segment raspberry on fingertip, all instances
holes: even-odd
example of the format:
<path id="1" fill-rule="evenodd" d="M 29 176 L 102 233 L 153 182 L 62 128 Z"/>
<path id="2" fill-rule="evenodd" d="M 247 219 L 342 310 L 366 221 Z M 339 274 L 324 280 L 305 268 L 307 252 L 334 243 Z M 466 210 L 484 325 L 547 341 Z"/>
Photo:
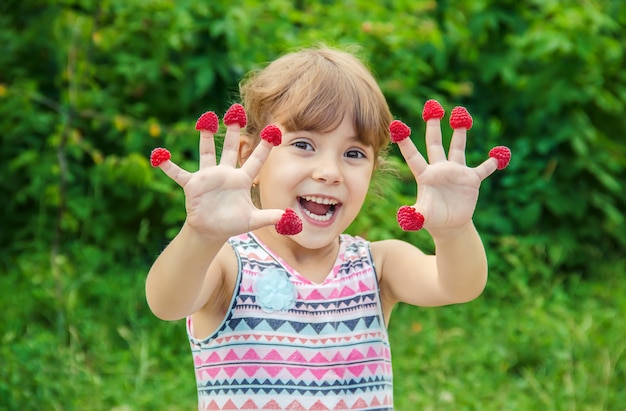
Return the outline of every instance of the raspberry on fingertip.
<path id="1" fill-rule="evenodd" d="M 397 143 L 409 137 L 411 133 L 411 129 L 407 125 L 402 122 L 398 120 L 394 120 L 389 124 L 390 135 L 390 139 L 393 143 Z"/>
<path id="2" fill-rule="evenodd" d="M 424 223 L 424 217 L 421 213 L 417 212 L 414 207 L 405 205 L 399 208 L 397 212 L 397 220 L 400 227 L 405 231 L 418 231 L 423 227 Z"/>
<path id="3" fill-rule="evenodd" d="M 472 116 L 469 113 L 466 108 L 461 106 L 457 106 L 452 110 L 449 121 L 450 125 L 452 129 L 457 129 L 464 128 L 468 130 L 472 128 L 473 122 Z"/>
<path id="4" fill-rule="evenodd" d="M 267 141 L 273 145 L 276 146 L 280 145 L 282 140 L 282 133 L 280 129 L 276 126 L 271 124 L 265 127 L 260 133 L 261 139 Z"/>
<path id="5" fill-rule="evenodd" d="M 496 158 L 498 163 L 497 168 L 499 170 L 506 168 L 510 162 L 511 156 L 511 152 L 509 148 L 505 146 L 496 146 L 489 151 L 489 158 Z"/>
<path id="6" fill-rule="evenodd" d="M 218 122 L 218 118 L 216 114 L 211 111 L 207 111 L 201 115 L 198 119 L 196 123 L 195 129 L 199 131 L 202 130 L 207 130 L 213 134 L 217 133 L 219 125 Z"/>
<path id="7" fill-rule="evenodd" d="M 437 119 L 441 120 L 445 115 L 445 111 L 441 105 L 437 100 L 431 99 L 425 103 L 422 113 L 422 117 L 425 122 L 431 119 Z"/>
<path id="8" fill-rule="evenodd" d="M 245 127 L 247 123 L 247 116 L 244 108 L 241 104 L 235 103 L 229 108 L 225 114 L 223 119 L 224 123 L 228 126 L 233 124 L 238 123 L 241 128 Z"/>
<path id="9" fill-rule="evenodd" d="M 150 162 L 153 167 L 157 167 L 164 162 L 170 159 L 171 158 L 171 154 L 170 153 L 167 149 L 163 148 L 156 148 L 152 150 L 150 157 Z"/>
<path id="10" fill-rule="evenodd" d="M 302 221 L 292 208 L 287 208 L 284 213 L 279 222 L 275 226 L 276 230 L 279 234 L 286 235 L 294 235 L 299 233 L 303 230 L 303 225 Z"/>

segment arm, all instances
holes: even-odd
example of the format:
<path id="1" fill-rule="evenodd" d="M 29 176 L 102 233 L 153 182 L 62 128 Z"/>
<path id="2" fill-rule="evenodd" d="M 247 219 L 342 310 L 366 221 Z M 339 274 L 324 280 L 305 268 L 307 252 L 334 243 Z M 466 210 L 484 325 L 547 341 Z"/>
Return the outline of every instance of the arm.
<path id="1" fill-rule="evenodd" d="M 216 291 L 222 289 L 224 281 L 224 270 L 215 258 L 226 241 L 217 238 L 212 241 L 201 236 L 191 227 L 186 222 L 179 233 L 158 257 L 150 269 L 146 282 L 146 298 L 151 311 L 158 317 L 165 320 L 177 320 L 198 311 Z"/>
<path id="2" fill-rule="evenodd" d="M 436 255 L 427 255 L 411 244 L 398 240 L 386 240 L 372 244 L 374 256 L 378 256 L 378 266 L 381 271 L 381 287 L 385 301 L 384 307 L 390 309 L 398 302 L 421 306 L 438 306 L 466 302 L 478 297 L 485 287 L 487 276 L 487 260 L 482 243 L 472 223 L 446 238 L 435 238 Z"/>
<path id="3" fill-rule="evenodd" d="M 424 118 L 427 124 L 426 139 L 429 163 L 425 160 L 408 137 L 410 130 L 406 126 L 399 128 L 397 123 L 391 126 L 392 140 L 398 143 L 400 149 L 416 179 L 418 186 L 418 197 L 415 205 L 401 207 L 398 213 L 398 221 L 404 230 L 426 228 L 432 236 L 435 244 L 435 256 L 428 256 L 410 244 L 396 240 L 384 241 L 376 244 L 374 252 L 379 262 L 383 292 L 387 305 L 400 301 L 416 305 L 432 306 L 464 302 L 475 299 L 485 287 L 487 276 L 487 258 L 482 242 L 472 222 L 472 216 L 477 202 L 480 183 L 498 168 L 504 168 L 502 161 L 494 155 L 476 168 L 468 168 L 465 163 L 466 130 L 471 128 L 471 118 L 465 109 L 454 109 L 450 119 L 454 131 L 447 159 L 442 144 L 440 120 L 443 116 L 443 108 L 432 100 L 425 105 Z"/>
<path id="4" fill-rule="evenodd" d="M 226 122 L 232 109 L 224 116 L 227 127 L 220 164 L 216 165 L 214 135 L 217 131 L 217 116 L 213 113 L 206 113 L 198 120 L 197 129 L 202 120 L 209 116 L 209 126 L 200 128 L 200 166 L 197 172 L 191 173 L 184 170 L 169 160 L 169 152 L 163 149 L 155 149 L 151 162 L 184 189 L 187 218 L 180 232 L 158 257 L 148 273 L 146 284 L 146 297 L 151 310 L 160 318 L 170 320 L 183 318 L 196 312 L 213 299 L 219 300 L 224 290 L 225 278 L 229 266 L 227 239 L 235 235 L 277 223 L 283 214 L 283 210 L 259 210 L 254 206 L 250 197 L 250 189 L 252 182 L 268 155 L 274 143 L 265 140 L 261 141 L 240 168 L 236 168 L 240 147 L 240 129 L 245 123 L 245 112 L 243 124 L 238 117 L 233 122 Z M 234 106 L 239 110 L 243 110 L 242 106 Z"/>

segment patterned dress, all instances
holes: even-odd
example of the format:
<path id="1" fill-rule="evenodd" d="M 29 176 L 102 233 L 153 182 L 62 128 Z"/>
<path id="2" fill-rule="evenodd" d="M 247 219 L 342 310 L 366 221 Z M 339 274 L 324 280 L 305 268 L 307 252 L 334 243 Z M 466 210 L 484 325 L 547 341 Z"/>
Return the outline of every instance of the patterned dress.
<path id="1" fill-rule="evenodd" d="M 214 334 L 203 340 L 194 339 L 191 318 L 187 318 L 187 331 L 193 356 L 197 385 L 199 410 L 393 410 L 393 397 L 391 355 L 382 312 L 377 278 L 370 252 L 369 243 L 358 237 L 341 234 L 339 254 L 332 271 L 322 284 L 313 283 L 298 273 L 259 241 L 253 234 L 248 233 L 229 239 L 239 261 L 238 285 L 224 321 Z"/>

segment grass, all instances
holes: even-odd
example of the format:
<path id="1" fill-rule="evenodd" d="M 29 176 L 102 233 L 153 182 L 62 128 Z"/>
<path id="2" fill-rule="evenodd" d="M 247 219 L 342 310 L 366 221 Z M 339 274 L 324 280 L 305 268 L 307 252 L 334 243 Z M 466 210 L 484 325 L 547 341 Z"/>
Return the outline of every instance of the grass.
<path id="1" fill-rule="evenodd" d="M 626 326 L 622 318 L 626 310 L 626 280 L 621 269 L 603 280 L 569 281 L 566 285 L 556 282 L 531 285 L 508 278 L 492 277 L 484 295 L 472 303 L 438 308 L 418 308 L 401 305 L 396 308 L 389 327 L 394 361 L 396 411 L 429 410 L 433 411 L 456 410 L 580 410 L 609 411 L 621 409 L 626 400 L 623 383 L 626 378 Z M 191 410 L 196 408 L 193 368 L 182 322 L 166 323 L 155 319 L 146 308 L 143 294 L 144 270 L 122 267 L 106 274 L 66 272 L 61 282 L 40 274 L 43 268 L 32 261 L 0 277 L 0 308 L 5 316 L 0 329 L 0 409 L 13 410 L 45 409 L 52 410 Z"/>
<path id="2" fill-rule="evenodd" d="M 511 287 L 504 284 L 505 279 L 493 279 L 485 296 L 469 304 L 431 309 L 399 306 L 390 325 L 396 381 L 396 409 L 400 411 L 425 410 L 619 410 L 626 402 L 623 384 L 626 374 L 626 326 L 622 318 L 626 310 L 626 281 L 619 272 L 608 282 L 594 281 L 538 287 Z M 497 287 L 504 287 L 509 290 L 505 294 Z"/>

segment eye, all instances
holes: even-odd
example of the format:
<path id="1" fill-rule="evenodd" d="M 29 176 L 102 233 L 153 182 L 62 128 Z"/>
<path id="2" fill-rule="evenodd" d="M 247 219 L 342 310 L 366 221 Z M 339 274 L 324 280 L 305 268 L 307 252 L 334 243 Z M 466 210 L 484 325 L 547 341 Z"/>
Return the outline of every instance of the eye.
<path id="1" fill-rule="evenodd" d="M 367 157 L 365 152 L 363 150 L 357 149 L 349 149 L 344 155 L 345 157 L 350 158 L 356 159 L 365 158 Z"/>
<path id="2" fill-rule="evenodd" d="M 312 151 L 313 150 L 313 146 L 308 142 L 304 141 L 297 141 L 293 143 L 292 142 L 292 146 L 302 150 Z"/>

